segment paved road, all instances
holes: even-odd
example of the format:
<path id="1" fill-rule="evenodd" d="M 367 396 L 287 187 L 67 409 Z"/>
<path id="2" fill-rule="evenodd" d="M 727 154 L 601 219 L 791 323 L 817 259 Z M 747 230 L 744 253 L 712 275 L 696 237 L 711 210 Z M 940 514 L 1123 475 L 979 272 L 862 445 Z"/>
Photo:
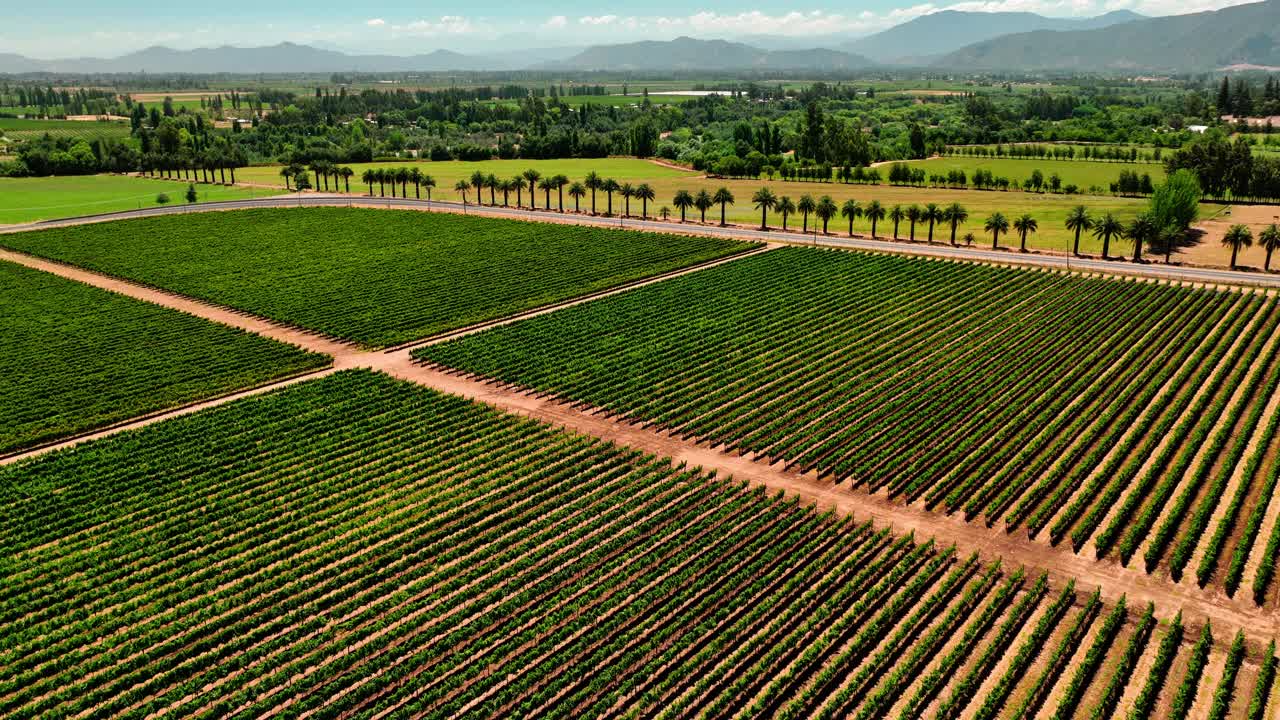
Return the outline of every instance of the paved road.
<path id="1" fill-rule="evenodd" d="M 378 198 L 350 195 L 317 193 L 205 203 L 194 205 L 174 205 L 0 227 L 1 234 L 125 219 L 200 212 L 269 207 L 347 206 L 440 211 L 522 219 L 549 220 L 592 226 L 638 229 L 660 232 L 678 232 L 753 241 L 841 248 L 968 261 L 976 261 L 1082 272 L 1116 274 L 1162 280 L 1209 284 L 1223 284 L 1280 289 L 1280 274 L 1268 275 L 1219 269 L 1157 264 L 1136 264 L 1126 261 L 1106 261 L 1057 255 L 1024 254 L 973 247 L 954 247 L 944 244 L 926 245 L 860 237 L 823 236 L 776 230 L 764 231 L 737 226 L 721 227 L 710 225 L 682 224 L 667 221 L 612 218 L 548 211 L 464 204 L 454 201 Z"/>

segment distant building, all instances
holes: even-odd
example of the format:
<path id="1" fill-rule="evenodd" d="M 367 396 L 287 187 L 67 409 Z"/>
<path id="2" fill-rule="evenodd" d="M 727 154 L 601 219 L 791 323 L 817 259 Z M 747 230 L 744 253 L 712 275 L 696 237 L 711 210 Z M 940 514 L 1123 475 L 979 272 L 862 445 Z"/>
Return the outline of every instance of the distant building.
<path id="1" fill-rule="evenodd" d="M 1203 134 L 1210 128 L 1205 125 L 1190 125 L 1186 127 L 1189 132 Z"/>
<path id="2" fill-rule="evenodd" d="M 1232 115 L 1224 115 L 1220 117 L 1224 122 L 1232 124 L 1238 124 L 1242 122 L 1249 127 L 1265 127 L 1269 125 L 1273 127 L 1280 127 L 1280 115 L 1238 118 Z"/>

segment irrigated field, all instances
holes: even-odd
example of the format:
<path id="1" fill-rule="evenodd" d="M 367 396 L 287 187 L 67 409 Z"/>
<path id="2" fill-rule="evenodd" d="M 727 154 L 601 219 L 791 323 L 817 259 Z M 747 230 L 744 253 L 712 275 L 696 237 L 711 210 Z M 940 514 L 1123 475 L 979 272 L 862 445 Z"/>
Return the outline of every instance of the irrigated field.
<path id="1" fill-rule="evenodd" d="M 179 313 L 5 262 L 0 262 L 0 376 L 0 453 L 326 365 L 330 359 Z"/>
<path id="2" fill-rule="evenodd" d="M 365 372 L 347 372 L 0 471 L 0 538 L 6 581 L 0 588 L 0 713 L 7 716 L 338 717 L 822 717 L 1065 717 L 1167 717 L 1181 707 L 1209 717 L 1242 717 L 1251 701 L 1268 714 L 1275 663 L 1270 648 L 1227 643 L 1234 630 L 1215 627 L 1218 643 L 1200 642 L 1201 629 L 1156 621 L 1152 607 L 1135 607 L 951 552 L 942 544 L 891 534 L 683 468 Z"/>
<path id="3" fill-rule="evenodd" d="M 162 193 L 169 196 L 171 204 L 184 204 L 188 183 L 184 182 L 111 175 L 23 178 L 0 178 L 0 224 L 16 224 L 78 216 L 155 207 L 157 196 Z M 283 190 L 196 184 L 200 202 L 241 199 L 281 194 Z"/>
<path id="4" fill-rule="evenodd" d="M 367 345 L 389 345 L 495 318 L 745 250 L 750 244 L 713 239 L 416 212 L 330 208 L 254 210 L 160 217 L 7 235 L 0 244 L 145 283 Z"/>
<path id="5" fill-rule="evenodd" d="M 976 521 L 1028 530 L 1042 540 L 1070 542 L 1077 551 L 1117 558 L 1183 582 L 1220 586 L 1233 596 L 1242 586 L 1259 604 L 1275 605 L 1274 565 L 1280 540 L 1275 488 L 1280 469 L 1275 450 L 1280 422 L 1280 308 L 1272 297 L 1255 294 L 834 251 L 786 249 L 416 352 L 419 358 L 561 396 L 675 433 L 769 459 Z"/>
<path id="6" fill-rule="evenodd" d="M 998 177 L 1006 177 L 1013 181 L 1015 188 L 1019 188 L 1025 180 L 1029 179 L 1035 170 L 1040 170 L 1047 182 L 1052 174 L 1058 174 L 1063 186 L 1074 184 L 1083 192 L 1094 186 L 1109 190 L 1111 184 L 1117 181 L 1122 171 L 1135 172 L 1139 175 L 1149 174 L 1156 185 L 1165 179 L 1164 165 L 1157 163 L 1123 163 L 1074 160 L 984 158 L 961 156 L 949 156 L 908 162 L 912 166 L 922 168 L 930 174 L 946 175 L 948 171 L 959 170 L 964 171 L 971 184 L 974 170 L 988 170 Z M 1078 202 L 1092 203 L 1093 197 L 1078 198 Z"/>
<path id="7" fill-rule="evenodd" d="M 131 128 L 128 122 L 115 121 L 57 120 L 0 118 L 0 129 L 6 137 L 16 140 L 27 140 L 41 137 L 47 134 L 55 138 L 71 138 L 90 142 L 97 139 L 106 139 L 121 140 L 130 136 Z"/>

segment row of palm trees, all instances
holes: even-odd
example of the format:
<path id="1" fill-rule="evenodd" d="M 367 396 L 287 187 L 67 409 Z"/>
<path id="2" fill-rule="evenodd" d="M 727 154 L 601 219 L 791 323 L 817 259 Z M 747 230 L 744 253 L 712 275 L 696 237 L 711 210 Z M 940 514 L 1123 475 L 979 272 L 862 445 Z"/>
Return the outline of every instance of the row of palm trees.
<path id="1" fill-rule="evenodd" d="M 1252 247 L 1254 240 L 1252 232 L 1247 225 L 1235 224 L 1228 229 L 1223 238 L 1222 245 L 1232 249 L 1230 268 L 1236 270 L 1238 254 L 1242 248 Z M 1264 271 L 1269 271 L 1271 261 L 1273 253 L 1280 248 L 1280 226 L 1274 223 L 1260 231 L 1257 239 L 1259 244 L 1265 251 Z"/>
<path id="2" fill-rule="evenodd" d="M 656 191 L 647 183 L 633 185 L 610 178 L 603 178 L 593 171 L 581 181 L 572 181 L 564 174 L 544 175 L 536 170 L 530 169 L 510 179 L 504 179 L 477 171 L 468 179 L 459 179 L 453 187 L 460 195 L 464 204 L 473 201 L 470 193 L 474 190 L 474 203 L 484 204 L 484 191 L 488 191 L 489 205 L 498 205 L 497 195 L 501 193 L 503 206 L 510 206 L 511 195 L 515 194 L 515 207 L 524 207 L 523 193 L 527 188 L 529 209 L 537 209 L 537 191 L 543 191 L 543 209 L 552 210 L 551 193 L 557 193 L 557 210 L 565 212 L 564 197 L 566 193 L 574 200 L 574 212 L 581 212 L 581 201 L 590 194 L 590 213 L 597 214 L 597 193 L 603 192 L 606 196 L 606 215 L 613 215 L 614 194 L 620 195 L 624 202 L 623 215 L 631 216 L 631 200 L 639 200 L 641 204 L 641 217 L 647 219 L 649 204 L 656 199 Z"/>
<path id="3" fill-rule="evenodd" d="M 810 215 L 820 221 L 822 235 L 829 234 L 829 222 L 839 215 L 848 221 L 848 235 L 854 236 L 854 222 L 862 217 L 870 222 L 871 239 L 878 239 L 878 225 L 885 220 L 893 222 L 893 240 L 899 240 L 901 224 L 908 223 L 910 240 L 915 242 L 917 225 L 927 224 L 927 242 L 933 244 L 937 225 L 949 226 L 950 245 L 957 246 L 958 228 L 970 219 L 969 211 L 958 202 L 942 207 L 935 203 L 885 206 L 875 199 L 863 205 L 851 198 L 838 205 L 828 194 L 816 198 L 807 194 L 794 201 L 786 195 L 778 196 L 767 186 L 752 194 L 753 207 L 761 213 L 761 230 L 768 230 L 768 213 L 780 213 L 783 231 L 787 230 L 790 216 L 801 214 L 803 232 L 808 233 Z M 632 198 L 641 201 L 641 218 L 648 218 L 649 204 L 657 198 L 654 189 L 646 182 L 634 186 L 590 172 L 580 183 L 561 174 L 545 175 L 532 168 L 508 180 L 478 171 L 454 184 L 466 205 L 473 190 L 476 204 L 483 204 L 484 191 L 488 191 L 490 205 L 496 206 L 499 192 L 506 208 L 514 192 L 516 207 L 524 207 L 523 194 L 528 189 L 529 209 L 536 209 L 537 190 L 544 193 L 544 209 L 551 210 L 551 192 L 557 193 L 557 211 L 564 212 L 565 189 L 574 202 L 574 212 L 581 212 L 581 201 L 590 194 L 590 213 L 597 214 L 597 192 L 606 194 L 606 215 L 613 216 L 613 196 L 618 193 L 624 200 L 623 215 L 630 218 Z M 1133 262 L 1140 262 L 1143 246 L 1163 245 L 1166 263 L 1183 229 L 1162 227 L 1147 213 L 1125 225 L 1111 213 L 1096 218 L 1081 204 L 1069 211 L 1064 226 L 1074 234 L 1072 254 L 1078 256 L 1081 234 L 1089 232 L 1102 243 L 1102 258 L 1110 258 L 1111 242 L 1127 238 L 1133 247 Z M 413 183 L 417 199 L 425 187 L 429 201 L 437 180 L 415 167 L 366 169 L 360 176 L 373 197 L 375 183 L 384 198 L 389 184 L 392 196 L 408 197 L 407 185 Z M 719 205 L 721 227 L 727 224 L 727 207 L 736 203 L 731 190 L 722 186 L 713 192 L 678 190 L 672 200 L 684 224 L 691 209 L 699 211 L 701 222 L 705 224 L 707 211 Z M 1000 237 L 1014 231 L 1019 236 L 1019 252 L 1026 252 L 1027 238 L 1039 231 L 1039 222 L 1028 213 L 1011 220 L 998 210 L 984 219 L 983 230 L 992 236 L 992 249 L 999 249 Z M 336 191 L 342 179 L 349 193 L 353 169 L 318 160 L 309 167 L 326 191 L 331 177 Z M 1223 245 L 1232 248 L 1231 269 L 1236 269 L 1239 250 L 1253 245 L 1253 234 L 1246 225 L 1233 225 L 1223 238 Z M 1258 234 L 1258 243 L 1267 250 L 1264 268 L 1268 272 L 1273 252 L 1280 248 L 1280 228 L 1275 223 Z M 280 170 L 288 188 L 289 179 L 305 177 L 306 169 L 295 163 Z M 960 238 L 968 245 L 975 240 L 970 232 Z M 665 206 L 658 212 L 665 220 L 671 211 Z"/>

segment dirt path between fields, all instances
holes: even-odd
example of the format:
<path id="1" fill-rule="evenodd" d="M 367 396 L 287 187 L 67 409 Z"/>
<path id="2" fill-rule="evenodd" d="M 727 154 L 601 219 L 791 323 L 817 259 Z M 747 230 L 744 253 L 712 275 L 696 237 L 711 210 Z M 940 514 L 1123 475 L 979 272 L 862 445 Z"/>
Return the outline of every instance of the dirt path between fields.
<path id="1" fill-rule="evenodd" d="M 1096 561 L 1070 551 L 1066 544 L 1053 548 L 1004 531 L 892 501 L 885 494 L 872 494 L 772 465 L 680 439 L 547 398 L 472 379 L 414 362 L 408 350 L 389 352 L 362 349 L 309 332 L 172 293 L 66 265 L 0 249 L 0 258 L 78 281 L 334 356 L 334 368 L 308 377 L 349 368 L 369 368 L 431 388 L 489 404 L 493 407 L 717 473 L 722 480 L 731 477 L 800 497 L 804 502 L 893 528 L 896 533 L 914 532 L 921 538 L 936 537 L 946 544 L 955 544 L 962 555 L 977 551 L 986 559 L 1003 558 L 1008 565 L 1048 571 L 1059 587 L 1073 577 L 1082 591 L 1101 586 L 1108 601 L 1126 593 L 1132 605 L 1153 601 L 1164 618 L 1182 608 L 1190 624 L 1211 620 L 1217 627 L 1242 628 L 1256 640 L 1264 642 L 1280 632 L 1280 616 L 1255 606 L 1250 601 L 1225 599 L 1220 593 L 1181 586 L 1163 578 L 1128 569 L 1111 560 Z M 96 438 L 144 426 L 286 384 L 251 390 L 116 426 L 91 435 Z M 83 442 L 90 437 L 80 437 L 0 460 L 0 465 Z"/>

